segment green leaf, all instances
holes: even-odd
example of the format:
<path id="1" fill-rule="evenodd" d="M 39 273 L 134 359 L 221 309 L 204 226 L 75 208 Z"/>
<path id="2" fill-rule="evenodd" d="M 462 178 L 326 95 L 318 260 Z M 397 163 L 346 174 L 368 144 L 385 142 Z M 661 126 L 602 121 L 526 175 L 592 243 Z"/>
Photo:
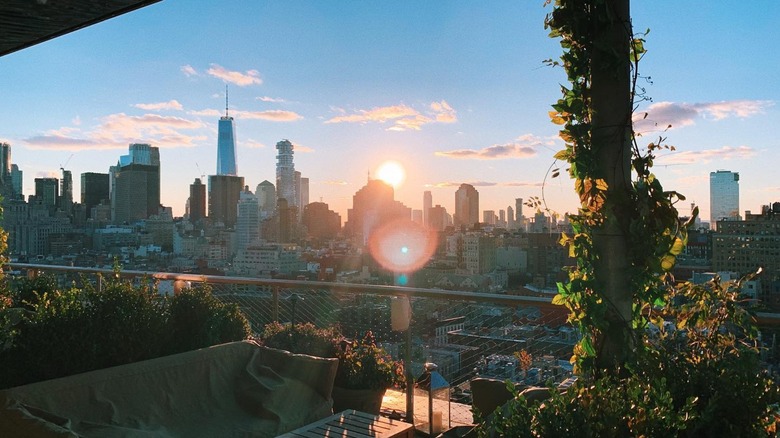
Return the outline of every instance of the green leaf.
<path id="1" fill-rule="evenodd" d="M 555 305 L 564 306 L 566 303 L 566 299 L 563 295 L 559 294 L 556 294 L 552 300 L 552 304 Z M 559 290 L 560 288 L 560 282 L 559 284 Z"/>

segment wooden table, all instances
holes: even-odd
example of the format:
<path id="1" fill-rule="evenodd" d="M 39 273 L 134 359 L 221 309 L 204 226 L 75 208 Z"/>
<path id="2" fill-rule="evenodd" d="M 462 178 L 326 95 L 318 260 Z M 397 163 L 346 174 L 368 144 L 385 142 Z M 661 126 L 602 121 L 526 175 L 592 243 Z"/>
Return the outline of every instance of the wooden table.
<path id="1" fill-rule="evenodd" d="M 414 425 L 398 420 L 394 420 L 384 417 L 353 410 L 347 410 L 280 436 L 286 438 L 297 438 L 342 437 L 369 438 L 414 438 Z"/>

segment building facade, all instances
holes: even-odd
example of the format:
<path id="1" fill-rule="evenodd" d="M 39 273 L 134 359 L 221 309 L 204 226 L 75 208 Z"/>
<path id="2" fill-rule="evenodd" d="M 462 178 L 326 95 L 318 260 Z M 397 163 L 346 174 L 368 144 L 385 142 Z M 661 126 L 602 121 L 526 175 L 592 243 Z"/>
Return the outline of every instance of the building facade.
<path id="1" fill-rule="evenodd" d="M 226 91 L 226 110 L 225 115 L 219 119 L 218 126 L 217 163 L 217 167 L 216 171 L 217 175 L 237 175 L 237 162 L 235 140 L 235 132 L 234 119 L 229 116 L 227 101 L 227 88 Z"/>
<path id="2" fill-rule="evenodd" d="M 202 220 L 206 217 L 206 187 L 202 182 L 200 178 L 196 178 L 190 186 L 189 207 L 188 213 L 190 222 L 195 223 Z"/>
<path id="3" fill-rule="evenodd" d="M 110 176 L 106 173 L 98 173 L 88 172 L 81 174 L 81 188 L 80 186 L 81 195 L 80 200 L 85 207 L 87 218 L 95 218 L 96 214 L 92 209 L 102 203 L 109 204 L 110 180 Z"/>
<path id="4" fill-rule="evenodd" d="M 353 196 L 353 207 L 348 210 L 348 219 L 345 225 L 345 232 L 348 236 L 353 237 L 358 244 L 362 245 L 366 244 L 372 231 L 389 222 L 396 219 L 411 219 L 411 209 L 394 199 L 394 188 L 381 180 L 368 180 L 367 184 Z"/>
<path id="5" fill-rule="evenodd" d="M 271 217 L 273 215 L 276 208 L 276 204 L 277 200 L 276 191 L 274 184 L 266 180 L 257 185 L 255 193 L 257 197 L 261 218 L 264 219 Z"/>
<path id="6" fill-rule="evenodd" d="M 236 241 L 237 247 L 240 250 L 245 248 L 256 242 L 260 239 L 260 219 L 258 203 L 255 195 L 246 188 L 241 192 L 237 207 Z"/>
<path id="7" fill-rule="evenodd" d="M 710 173 L 710 225 L 713 230 L 717 230 L 719 221 L 740 220 L 739 205 L 739 173 L 723 170 Z"/>
<path id="8" fill-rule="evenodd" d="M 208 178 L 208 214 L 210 221 L 214 224 L 221 222 L 227 228 L 231 228 L 235 227 L 237 219 L 237 207 L 241 192 L 244 187 L 244 178 L 232 175 L 210 175 Z"/>
<path id="9" fill-rule="evenodd" d="M 303 224 L 308 231 L 308 236 L 313 239 L 323 240 L 336 238 L 341 229 L 341 218 L 339 214 L 334 211 L 330 210 L 328 204 L 320 202 L 312 202 L 304 207 L 302 218 Z"/>
<path id="10" fill-rule="evenodd" d="M 763 206 L 761 214 L 747 214 L 744 220 L 721 221 L 712 239 L 712 269 L 717 272 L 724 271 L 736 272 L 740 276 L 756 272 L 759 268 L 763 271 L 758 278 L 761 280 L 761 292 L 758 297 L 766 304 L 772 306 L 775 310 L 780 309 L 780 202 L 776 202 L 771 205 Z"/>
<path id="11" fill-rule="evenodd" d="M 277 199 L 286 199 L 288 207 L 298 207 L 299 197 L 296 191 L 295 170 L 293 161 L 294 147 L 292 143 L 288 140 L 281 140 L 276 145 L 277 152 L 276 179 L 276 183 Z"/>
<path id="12" fill-rule="evenodd" d="M 110 196 L 112 215 L 112 221 L 117 224 L 145 219 L 158 214 L 160 207 L 160 162 L 159 149 L 148 144 L 130 144 L 128 155 L 121 156 L 116 166 L 110 168 Z"/>
<path id="13" fill-rule="evenodd" d="M 477 191 L 472 185 L 463 183 L 455 193 L 455 203 L 454 224 L 456 228 L 465 227 L 470 228 L 479 222 L 479 195 Z"/>

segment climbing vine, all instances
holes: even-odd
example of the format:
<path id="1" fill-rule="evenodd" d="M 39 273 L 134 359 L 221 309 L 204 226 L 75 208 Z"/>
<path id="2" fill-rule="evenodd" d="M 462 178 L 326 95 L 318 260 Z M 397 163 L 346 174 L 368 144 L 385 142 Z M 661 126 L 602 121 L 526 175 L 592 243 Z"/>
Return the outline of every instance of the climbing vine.
<path id="1" fill-rule="evenodd" d="M 685 199 L 680 193 L 664 190 L 659 180 L 651 171 L 656 153 L 663 149 L 674 149 L 660 138 L 644 147 L 639 146 L 640 135 L 633 130 L 637 102 L 645 100 L 644 89 L 638 86 L 640 61 L 645 53 L 645 34 L 634 34 L 629 19 L 621 20 L 612 8 L 616 2 L 607 0 L 555 0 L 554 9 L 544 21 L 550 37 L 559 39 L 563 52 L 559 60 L 547 60 L 548 65 L 563 66 L 570 85 L 561 87 L 562 97 L 555 102 L 549 114 L 552 122 L 561 126 L 559 134 L 566 146 L 553 157 L 566 163 L 581 204 L 576 215 L 569 216 L 574 234 L 563 234 L 560 243 L 568 247 L 570 256 L 576 259 L 576 265 L 570 269 L 568 283 L 558 283 L 558 294 L 552 302 L 567 307 L 570 312 L 569 321 L 579 328 L 583 337 L 575 347 L 573 361 L 580 372 L 594 371 L 609 333 L 620 331 L 630 352 L 640 348 L 639 335 L 653 317 L 651 307 L 663 305 L 676 256 L 683 250 L 687 239 L 686 224 L 681 224 L 674 203 Z M 628 67 L 631 108 L 617 134 L 625 139 L 624 153 L 630 154 L 630 181 L 625 188 L 611 187 L 605 175 L 603 145 L 594 140 L 594 110 L 592 83 L 595 69 L 607 69 L 609 74 L 619 75 Z M 626 246 L 628 289 L 619 293 L 631 294 L 630 320 L 611 317 L 615 304 L 604 291 L 605 276 L 612 275 L 596 265 L 607 256 L 593 241 L 601 233 L 617 233 Z M 604 45 L 603 30 L 610 26 L 623 26 L 622 38 L 628 38 L 628 57 Z"/>

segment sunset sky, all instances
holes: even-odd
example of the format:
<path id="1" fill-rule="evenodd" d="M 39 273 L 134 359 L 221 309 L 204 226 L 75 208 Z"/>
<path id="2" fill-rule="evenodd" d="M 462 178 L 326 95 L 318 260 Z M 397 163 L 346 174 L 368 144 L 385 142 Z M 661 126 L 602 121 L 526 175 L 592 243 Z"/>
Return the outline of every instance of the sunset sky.
<path id="1" fill-rule="evenodd" d="M 190 184 L 197 176 L 215 174 L 217 120 L 224 112 L 226 83 L 230 91 L 230 114 L 236 118 L 238 170 L 252 190 L 265 179 L 275 183 L 275 142 L 289 138 L 296 146 L 294 167 L 310 180 L 310 201 L 324 200 L 345 219 L 354 195 L 386 160 L 402 164 L 407 175 L 395 197 L 414 209 L 422 208 L 423 191 L 432 190 L 434 202 L 454 211 L 454 190 L 463 182 L 474 184 L 480 194 L 480 210 L 504 209 L 519 197 L 544 196 L 550 209 L 560 213 L 577 211 L 572 182 L 565 175 L 542 184 L 550 167 L 565 167 L 551 156 L 563 147 L 547 114 L 565 79 L 562 70 L 544 66 L 543 60 L 560 56 L 558 41 L 548 38 L 542 22 L 552 6 L 542 7 L 543 1 L 269 1 L 165 1 L 0 58 L 0 140 L 12 144 L 12 159 L 24 172 L 24 194 L 34 194 L 34 177 L 58 176 L 61 164 L 73 172 L 77 199 L 81 172 L 108 172 L 132 142 L 150 143 L 161 150 L 163 203 L 182 216 Z M 740 209 L 758 211 L 761 205 L 780 200 L 780 183 L 777 179 L 780 143 L 773 130 L 780 121 L 779 58 L 775 53 L 780 1 L 731 2 L 654 0 L 632 2 L 635 31 L 650 29 L 640 73 L 652 79 L 641 83 L 653 101 L 641 104 L 645 144 L 662 133 L 678 151 L 661 155 L 654 170 L 666 189 L 679 191 L 688 197 L 680 213 L 689 214 L 688 200 L 699 204 L 703 219 L 709 219 L 709 172 L 721 169 L 741 172 Z M 653 126 L 673 127 L 664 133 Z"/>

